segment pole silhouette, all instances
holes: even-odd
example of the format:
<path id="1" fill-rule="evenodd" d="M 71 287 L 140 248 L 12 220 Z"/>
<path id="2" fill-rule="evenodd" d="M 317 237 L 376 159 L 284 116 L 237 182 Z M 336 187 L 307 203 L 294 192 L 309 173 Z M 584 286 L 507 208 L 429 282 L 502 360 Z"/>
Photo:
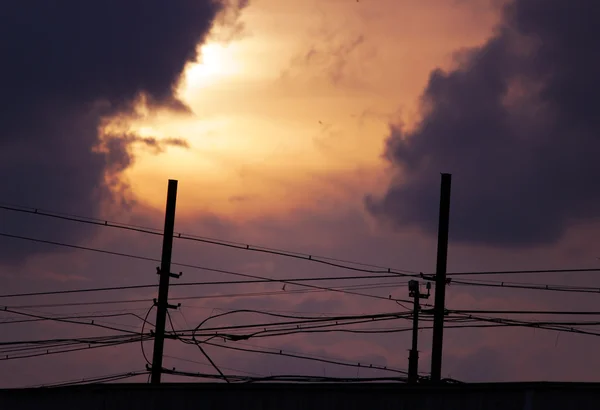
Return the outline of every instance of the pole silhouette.
<path id="1" fill-rule="evenodd" d="M 451 174 L 443 173 L 441 177 L 439 220 L 436 269 L 435 280 L 436 284 L 435 291 L 434 316 L 433 331 L 431 366 L 431 382 L 440 382 L 441 378 L 443 342 L 444 319 L 445 313 L 445 300 L 446 278 L 449 224 L 450 204 L 451 182 Z"/>
<path id="2" fill-rule="evenodd" d="M 164 336 L 166 321 L 167 309 L 171 307 L 168 302 L 169 281 L 170 277 L 178 277 L 181 275 L 171 274 L 171 262 L 173 238 L 176 204 L 177 190 L 178 180 L 168 180 L 168 187 L 162 250 L 161 265 L 158 271 L 160 278 L 159 282 L 158 299 L 155 303 L 157 308 L 153 356 L 151 372 L 151 384 L 157 384 L 161 382 L 164 342 Z"/>
<path id="3" fill-rule="evenodd" d="M 430 291 L 431 285 L 429 281 L 427 284 L 427 294 L 422 294 L 420 291 L 420 286 L 419 282 L 415 280 L 411 280 L 408 285 L 409 287 L 409 297 L 413 297 L 413 318 L 412 341 L 412 347 L 409 354 L 409 362 L 408 379 L 409 383 L 418 383 L 418 363 L 419 359 L 418 346 L 419 316 L 420 306 L 419 300 L 422 298 L 427 299 L 430 295 Z"/>

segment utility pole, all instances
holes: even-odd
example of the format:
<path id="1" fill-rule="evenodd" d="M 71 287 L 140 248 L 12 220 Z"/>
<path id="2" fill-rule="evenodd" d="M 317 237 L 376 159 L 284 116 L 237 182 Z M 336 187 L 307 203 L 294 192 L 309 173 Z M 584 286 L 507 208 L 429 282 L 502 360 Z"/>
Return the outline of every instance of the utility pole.
<path id="1" fill-rule="evenodd" d="M 443 339 L 445 308 L 445 296 L 448 242 L 450 204 L 451 182 L 451 174 L 443 173 L 441 176 L 441 187 L 438 236 L 436 272 L 435 277 L 436 286 L 435 291 L 434 313 L 433 334 L 431 364 L 431 381 L 435 383 L 440 382 L 441 378 Z"/>
<path id="2" fill-rule="evenodd" d="M 420 286 L 419 282 L 415 280 L 411 280 L 408 284 L 409 288 L 409 297 L 413 297 L 413 318 L 412 341 L 412 348 L 409 354 L 409 359 L 408 382 L 411 383 L 418 383 L 418 359 L 419 361 L 418 346 L 419 316 L 420 306 L 419 301 L 421 298 L 426 299 L 430 296 L 431 283 L 427 281 L 427 294 L 422 294 L 420 291 Z"/>
<path id="3" fill-rule="evenodd" d="M 161 266 L 156 271 L 160 275 L 158 295 L 158 299 L 155 303 L 157 307 L 153 356 L 151 372 L 151 384 L 159 384 L 161 380 L 166 319 L 167 313 L 167 309 L 174 307 L 168 304 L 168 299 L 169 283 L 170 277 L 178 278 L 181 274 L 171 274 L 171 262 L 175 215 L 178 180 L 169 180 L 167 197 L 161 261 Z"/>

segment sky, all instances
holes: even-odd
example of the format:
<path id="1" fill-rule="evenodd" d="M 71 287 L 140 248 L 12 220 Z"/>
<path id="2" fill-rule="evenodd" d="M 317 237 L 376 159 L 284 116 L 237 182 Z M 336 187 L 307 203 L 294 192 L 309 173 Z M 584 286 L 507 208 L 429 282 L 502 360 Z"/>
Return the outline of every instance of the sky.
<path id="1" fill-rule="evenodd" d="M 55 348 L 26 353 L 8 342 L 115 335 L 115 329 L 98 328 L 98 324 L 139 334 L 145 314 L 154 324 L 156 287 L 55 295 L 9 296 L 14 294 L 156 284 L 162 236 L 82 222 L 94 219 L 162 230 L 168 179 L 179 180 L 175 232 L 224 242 L 285 250 L 286 256 L 175 238 L 172 270 L 184 273 L 171 284 L 240 280 L 239 273 L 275 279 L 364 276 L 360 279 L 306 282 L 318 287 L 346 287 L 352 294 L 274 282 L 170 287 L 170 299 L 182 306 L 170 313 L 175 329 L 191 329 L 213 315 L 241 309 L 296 316 L 324 317 L 405 312 L 402 300 L 409 300 L 407 277 L 381 278 L 358 269 L 428 274 L 435 272 L 440 173 L 452 173 L 448 272 L 476 272 L 542 270 L 546 272 L 464 276 L 447 287 L 446 307 L 451 310 L 589 312 L 597 310 L 598 272 L 548 272 L 557 269 L 600 269 L 598 242 L 600 199 L 593 188 L 600 169 L 600 125 L 592 103 L 600 88 L 600 61 L 593 41 L 600 4 L 591 0 L 477 0 L 310 0 L 299 2 L 273 0 L 67 1 L 52 7 L 40 1 L 0 5 L 3 97 L 0 101 L 0 250 L 0 343 L 0 387 L 25 387 L 144 370 L 152 349 L 151 341 L 54 354 Z M 594 335 L 527 327 L 458 328 L 445 330 L 442 376 L 463 381 L 598 381 Z M 407 369 L 410 331 L 382 333 L 308 332 L 205 345 L 205 351 L 225 374 L 349 377 L 398 376 L 386 369 Z M 167 339 L 164 366 L 186 372 L 216 374 L 198 347 Z M 212 328 L 284 320 L 266 314 L 242 312 L 211 319 Z M 486 315 L 528 321 L 594 322 L 594 315 Z M 420 373 L 430 372 L 431 329 L 419 331 Z M 412 323 L 402 317 L 384 324 L 348 325 L 346 329 L 404 329 Z M 236 350 L 232 348 L 279 352 L 343 362 L 351 366 Z M 569 289 L 586 287 L 587 293 L 510 288 L 502 284 Z M 306 260 L 303 255 L 335 259 L 355 271 Z M 597 334 L 595 325 L 565 324 Z M 167 381 L 205 381 L 166 374 Z M 55 216 L 76 215 L 79 222 Z M 147 381 L 145 374 L 130 381 Z"/>

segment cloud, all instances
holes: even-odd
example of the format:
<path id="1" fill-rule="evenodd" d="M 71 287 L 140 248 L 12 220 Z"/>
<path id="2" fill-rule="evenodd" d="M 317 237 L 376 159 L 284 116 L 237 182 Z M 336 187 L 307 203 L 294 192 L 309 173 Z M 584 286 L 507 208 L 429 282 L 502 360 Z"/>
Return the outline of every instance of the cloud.
<path id="1" fill-rule="evenodd" d="M 373 63 L 378 51 L 363 33 L 357 33 L 347 28 L 349 24 L 345 21 L 342 27 L 333 28 L 329 19 L 310 34 L 310 43 L 303 45 L 303 49 L 292 58 L 289 65 L 281 74 L 281 79 L 300 78 L 308 75 L 312 76 L 325 77 L 328 83 L 336 87 L 347 86 L 363 86 L 365 82 L 364 78 L 369 64 Z"/>
<path id="2" fill-rule="evenodd" d="M 452 372 L 449 376 L 462 381 L 468 381 L 475 380 L 478 382 L 499 382 L 510 381 L 517 373 L 515 369 L 515 364 L 508 352 L 499 351 L 488 347 L 485 347 L 480 349 L 472 351 L 468 354 L 461 357 L 460 355 L 447 355 L 445 364 L 447 368 L 452 368 Z"/>
<path id="3" fill-rule="evenodd" d="M 241 18 L 241 11 L 250 5 L 250 0 L 221 0 L 223 4 L 223 11 L 218 17 L 217 24 L 218 22 L 219 29 L 211 34 L 211 40 L 221 42 L 227 43 L 236 39 L 240 39 L 249 34 L 245 25 Z"/>
<path id="4" fill-rule="evenodd" d="M 119 141 L 112 139 L 107 149 L 95 150 L 100 141 L 98 130 L 110 116 L 131 114 L 137 100 L 142 97 L 151 106 L 181 110 L 184 105 L 175 98 L 174 91 L 185 65 L 197 58 L 197 45 L 204 40 L 223 7 L 220 2 L 209 0 L 135 0 L 123 2 L 118 0 L 90 1 L 68 0 L 57 2 L 36 1 L 9 2 L 0 6 L 0 48 L 3 62 L 0 66 L 0 77 L 3 81 L 2 97 L 0 101 L 0 173 L 2 177 L 2 201 L 94 216 L 105 201 L 113 200 L 123 194 L 111 189 L 121 172 L 132 164 L 132 154 L 127 148 L 132 142 L 142 142 L 158 151 L 164 144 L 184 147 L 186 143 L 177 139 L 162 141 L 130 135 Z M 34 223 L 37 235 L 54 233 L 57 228 L 50 224 L 41 226 L 30 220 L 3 215 L 3 229 L 26 234 Z M 20 262 L 29 252 L 8 243 L 3 245 L 2 262 Z M 86 227 L 74 225 L 60 231 L 61 238 L 68 240 L 78 239 L 90 233 Z"/>
<path id="5" fill-rule="evenodd" d="M 483 46 L 457 53 L 458 68 L 448 72 L 433 70 L 422 96 L 422 120 L 413 130 L 391 124 L 385 154 L 395 177 L 382 197 L 367 196 L 367 208 L 374 214 L 390 222 L 399 230 L 414 225 L 433 235 L 437 229 L 437 209 L 439 202 L 439 172 L 454 173 L 451 213 L 451 239 L 462 243 L 509 247 L 551 244 L 562 238 L 573 219 L 597 217 L 600 209 L 600 193 L 594 188 L 600 169 L 600 121 L 594 107 L 594 96 L 600 92 L 600 80 L 597 74 L 600 64 L 594 40 L 600 30 L 591 17 L 600 14 L 600 3 L 582 0 L 568 6 L 560 0 L 515 0 L 503 9 L 503 18 L 494 35 Z"/>
<path id="6" fill-rule="evenodd" d="M 123 153 L 128 157 L 130 163 L 132 154 L 128 150 L 129 147 L 134 144 L 140 144 L 151 150 L 155 154 L 164 153 L 167 146 L 189 149 L 190 146 L 187 140 L 175 137 L 171 137 L 160 139 L 148 136 L 143 137 L 132 133 L 125 133 L 127 134 L 117 135 L 112 134 L 106 135 L 105 134 L 103 143 L 105 146 L 107 154 L 111 154 L 115 151 Z M 120 147 L 117 150 L 115 146 L 109 146 L 114 143 Z M 121 163 L 127 162 L 124 158 Z"/>

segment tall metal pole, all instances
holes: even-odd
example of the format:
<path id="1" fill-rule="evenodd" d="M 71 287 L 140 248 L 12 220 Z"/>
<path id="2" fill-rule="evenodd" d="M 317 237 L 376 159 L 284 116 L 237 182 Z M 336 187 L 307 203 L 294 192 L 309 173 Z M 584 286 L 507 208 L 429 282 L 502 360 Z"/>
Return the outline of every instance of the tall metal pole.
<path id="1" fill-rule="evenodd" d="M 167 309 L 169 308 L 168 301 L 169 280 L 171 276 L 171 262 L 173 238 L 176 205 L 177 189 L 178 180 L 169 180 L 166 207 L 164 231 L 162 250 L 161 266 L 159 272 L 160 276 L 155 327 L 155 334 L 152 366 L 151 373 L 151 383 L 156 384 L 160 383 L 161 379 L 164 343 L 164 336 L 166 321 Z"/>
<path id="2" fill-rule="evenodd" d="M 418 289 L 419 286 L 417 281 L 410 281 L 412 282 L 416 282 L 417 292 L 411 292 L 413 297 L 413 318 L 412 341 L 412 347 L 409 354 L 409 362 L 408 379 L 409 383 L 416 383 L 418 380 L 418 362 L 419 358 L 418 349 L 418 339 L 419 313 L 420 307 L 419 303 L 420 293 Z"/>
<path id="3" fill-rule="evenodd" d="M 443 339 L 445 304 L 446 273 L 447 263 L 448 241 L 450 204 L 451 182 L 451 174 L 445 173 L 441 175 L 441 187 L 438 236 L 437 257 L 436 273 L 435 280 L 436 284 L 435 295 L 433 333 L 431 364 L 431 382 L 439 382 L 441 378 Z"/>

